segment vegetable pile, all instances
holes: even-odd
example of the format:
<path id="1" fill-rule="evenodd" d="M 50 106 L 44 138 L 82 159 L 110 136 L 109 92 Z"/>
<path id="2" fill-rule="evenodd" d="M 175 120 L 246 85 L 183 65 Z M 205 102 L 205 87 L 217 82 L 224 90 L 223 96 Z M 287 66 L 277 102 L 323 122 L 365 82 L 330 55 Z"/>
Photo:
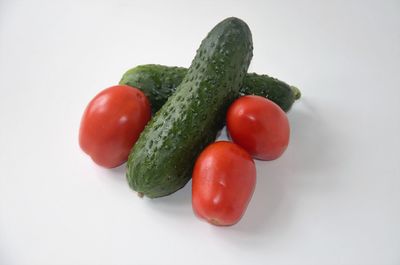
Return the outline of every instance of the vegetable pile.
<path id="1" fill-rule="evenodd" d="M 192 178 L 192 207 L 196 215 L 214 225 L 233 225 L 241 219 L 253 194 L 256 183 L 256 168 L 253 159 L 274 160 L 281 156 L 288 146 L 290 131 L 289 123 L 285 113 L 300 96 L 300 90 L 268 75 L 248 74 L 247 72 L 253 53 L 252 35 L 246 23 L 239 19 L 232 17 L 224 20 L 215 26 L 202 42 L 189 68 L 163 66 L 154 64 L 137 66 L 124 74 L 119 85 L 108 88 L 102 91 L 89 103 L 82 117 L 79 138 L 81 149 L 90 156 L 95 163 L 106 168 L 112 168 L 127 162 L 127 180 L 130 187 L 142 197 L 156 198 L 169 195 L 180 189 Z M 226 123 L 231 141 L 215 141 L 218 133 Z"/>

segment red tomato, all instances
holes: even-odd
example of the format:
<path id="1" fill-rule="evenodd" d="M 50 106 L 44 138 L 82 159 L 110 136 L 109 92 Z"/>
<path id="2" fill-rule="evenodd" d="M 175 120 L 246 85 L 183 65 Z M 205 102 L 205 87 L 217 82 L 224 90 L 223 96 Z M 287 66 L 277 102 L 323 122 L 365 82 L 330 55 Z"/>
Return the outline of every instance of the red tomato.
<path id="1" fill-rule="evenodd" d="M 108 168 L 112 168 L 120 165 L 126 162 L 130 151 L 140 134 L 151 117 L 151 111 L 149 102 L 146 96 L 138 89 L 124 85 L 118 85 L 106 89 L 100 92 L 88 105 L 83 115 L 81 122 L 79 136 L 79 143 L 82 150 L 90 156 L 96 164 Z"/>
<path id="2" fill-rule="evenodd" d="M 290 131 L 289 123 L 285 112 L 275 103 L 265 98 L 258 96 L 243 96 L 238 99 L 229 107 L 227 115 L 227 126 L 230 136 L 234 142 L 238 144 L 246 150 L 255 158 L 263 160 L 273 160 L 281 156 L 288 146 Z"/>
<path id="3" fill-rule="evenodd" d="M 254 191 L 256 180 L 256 170 L 254 162 L 249 154 L 239 146 L 233 143 L 225 141 L 220 141 L 209 145 L 200 155 L 196 161 L 192 177 L 192 206 L 194 211 L 197 216 L 215 225 L 227 226 L 237 223 L 241 218 L 245 211 Z"/>

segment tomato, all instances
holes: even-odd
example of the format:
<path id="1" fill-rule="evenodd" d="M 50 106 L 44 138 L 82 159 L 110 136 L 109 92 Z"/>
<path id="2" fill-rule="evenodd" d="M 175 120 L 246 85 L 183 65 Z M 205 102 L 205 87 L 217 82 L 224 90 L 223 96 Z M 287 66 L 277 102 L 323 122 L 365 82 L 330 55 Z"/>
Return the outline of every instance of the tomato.
<path id="1" fill-rule="evenodd" d="M 79 136 L 79 143 L 82 150 L 90 156 L 96 164 L 108 168 L 112 168 L 120 165 L 126 162 L 131 149 L 146 125 L 151 116 L 150 104 L 147 98 L 139 89 L 124 85 L 117 85 L 104 90 L 94 97 L 88 105 L 83 115 L 81 122 Z"/>
<path id="2" fill-rule="evenodd" d="M 288 146 L 290 133 L 289 123 L 285 112 L 275 103 L 265 98 L 258 96 L 243 96 L 236 100 L 229 108 L 227 114 L 227 127 L 230 136 L 233 141 L 238 144 L 250 153 L 255 158 L 263 160 L 273 160 L 281 156 Z"/>
<path id="3" fill-rule="evenodd" d="M 235 224 L 240 220 L 245 211 L 254 191 L 256 180 L 256 170 L 254 162 L 249 154 L 241 147 L 231 142 L 224 141 L 220 141 L 212 144 L 205 148 L 196 161 L 192 176 L 192 204 L 193 210 L 196 215 L 212 224 L 224 226 Z"/>

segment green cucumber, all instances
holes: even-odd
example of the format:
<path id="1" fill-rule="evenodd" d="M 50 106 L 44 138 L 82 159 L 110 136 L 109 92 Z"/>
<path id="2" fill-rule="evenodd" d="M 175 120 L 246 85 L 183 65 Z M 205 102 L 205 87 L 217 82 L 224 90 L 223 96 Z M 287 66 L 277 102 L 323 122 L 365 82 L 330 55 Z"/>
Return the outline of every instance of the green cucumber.
<path id="1" fill-rule="evenodd" d="M 131 188 L 139 193 L 139 195 L 154 198 L 168 195 L 183 187 L 190 179 L 195 160 L 201 151 L 210 143 L 214 141 L 218 132 L 223 124 L 227 108 L 237 96 L 252 57 L 252 39 L 250 30 L 245 22 L 237 18 L 228 18 L 216 25 L 202 42 L 192 63 L 181 83 L 177 86 L 176 90 L 151 120 L 142 133 L 133 148 L 129 156 L 127 166 L 127 179 Z"/>
<path id="2" fill-rule="evenodd" d="M 172 67 L 161 65 L 149 64 L 147 65 L 141 65 L 131 69 L 126 72 L 121 79 L 120 84 L 127 85 L 138 88 L 144 92 L 151 102 L 152 112 L 155 113 L 162 107 L 167 100 L 175 91 L 177 87 L 182 81 L 188 70 L 182 67 Z M 301 96 L 300 92 L 297 88 L 270 76 L 266 75 L 259 75 L 254 73 L 250 73 L 245 76 L 242 87 L 239 89 L 240 95 L 256 95 L 265 97 L 273 101 L 281 107 L 285 112 L 289 111 L 294 102 Z"/>

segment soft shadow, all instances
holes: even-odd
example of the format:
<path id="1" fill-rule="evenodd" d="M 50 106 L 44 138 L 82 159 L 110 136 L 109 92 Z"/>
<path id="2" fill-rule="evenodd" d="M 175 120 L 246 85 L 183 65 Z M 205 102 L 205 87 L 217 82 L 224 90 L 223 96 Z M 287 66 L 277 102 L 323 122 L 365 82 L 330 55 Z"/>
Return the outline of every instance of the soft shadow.
<path id="1" fill-rule="evenodd" d="M 115 168 L 109 169 L 108 169 L 106 174 L 109 176 L 114 180 L 120 182 L 126 182 L 126 163 L 123 164 Z"/>
<path id="2" fill-rule="evenodd" d="M 148 207 L 152 208 L 157 211 L 162 211 L 169 215 L 174 215 L 172 216 L 181 215 L 187 215 L 189 212 L 191 215 L 191 181 L 189 181 L 184 187 L 172 194 L 167 196 L 153 199 L 144 198 Z"/>
<path id="3" fill-rule="evenodd" d="M 156 199 L 151 199 L 144 197 L 144 198 L 148 203 L 157 207 L 163 207 L 163 205 L 170 205 L 174 208 L 179 207 L 176 205 L 181 205 L 191 203 L 191 181 L 189 181 L 184 187 L 172 194 L 164 197 L 154 198 Z M 126 162 L 124 164 L 118 167 L 107 170 L 106 174 L 116 181 L 125 183 L 128 185 L 126 178 Z"/>
<path id="4" fill-rule="evenodd" d="M 332 163 L 333 155 L 330 148 L 333 144 L 334 132 L 322 118 L 317 114 L 317 110 L 308 102 L 302 98 L 302 106 L 296 106 L 288 115 L 291 127 L 291 137 L 288 149 L 283 156 L 276 160 L 272 161 L 256 161 L 257 169 L 257 183 L 255 193 L 243 218 L 237 225 L 232 226 L 232 230 L 245 233 L 258 233 L 267 231 L 267 234 L 273 234 L 284 232 L 290 224 L 297 200 L 296 196 L 300 196 L 304 192 L 326 192 L 327 190 L 335 188 L 335 179 L 327 178 L 325 172 L 329 171 L 332 166 L 337 166 Z"/>
<path id="5" fill-rule="evenodd" d="M 217 227 L 214 232 L 226 240 L 242 244 L 255 243 L 259 240 L 264 240 L 259 236 L 268 235 L 278 235 L 286 232 L 291 224 L 298 200 L 311 193 L 322 193 L 327 192 L 337 187 L 336 179 L 330 177 L 326 173 L 341 162 L 334 158 L 341 155 L 332 150 L 337 150 L 335 139 L 335 128 L 331 128 L 329 122 L 321 116 L 321 109 L 303 97 L 288 114 L 291 128 L 291 136 L 288 149 L 279 159 L 272 161 L 256 161 L 257 171 L 257 183 L 255 192 L 247 210 L 241 221 L 234 226 L 223 228 Z M 154 199 L 144 198 L 146 205 L 155 211 L 162 212 L 175 218 L 176 216 L 185 217 L 189 216 L 195 218 L 191 209 L 191 180 L 183 188 L 168 196 Z M 125 182 L 125 164 L 110 171 L 117 179 Z M 230 138 L 223 129 L 217 140 L 226 140 Z M 254 235 L 244 240 L 242 234 Z"/>
<path id="6" fill-rule="evenodd" d="M 189 181 L 184 187 L 172 194 L 167 196 L 152 199 L 145 197 L 142 198 L 143 202 L 146 203 L 149 208 L 155 211 L 162 212 L 169 215 L 179 215 L 191 213 L 191 181 Z M 104 170 L 103 173 L 106 177 L 107 181 L 111 181 L 110 180 L 119 186 L 124 186 L 128 187 L 128 183 L 126 179 L 126 163 L 118 167 L 111 169 Z M 138 194 L 132 190 L 133 196 Z"/>

